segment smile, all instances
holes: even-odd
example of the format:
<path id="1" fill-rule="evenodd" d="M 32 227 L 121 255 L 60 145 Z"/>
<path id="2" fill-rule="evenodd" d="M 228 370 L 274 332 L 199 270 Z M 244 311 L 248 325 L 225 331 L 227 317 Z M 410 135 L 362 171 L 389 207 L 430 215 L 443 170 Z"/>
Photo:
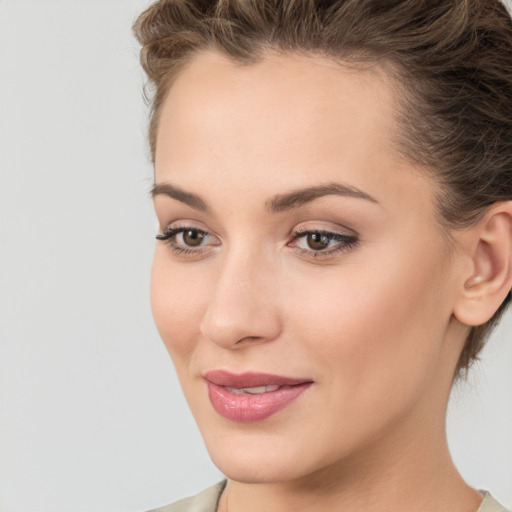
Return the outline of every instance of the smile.
<path id="1" fill-rule="evenodd" d="M 206 372 L 205 377 L 207 383 L 209 399 L 214 409 L 218 414 L 231 421 L 247 423 L 264 420 L 288 406 L 314 383 L 309 379 L 293 379 L 275 375 L 255 373 L 247 373 L 236 375 L 220 370 Z"/>
<path id="2" fill-rule="evenodd" d="M 247 394 L 252 395 L 266 393 L 277 390 L 281 388 L 281 386 L 273 385 L 268 386 L 261 386 L 255 387 L 239 388 L 227 387 L 225 388 L 228 392 L 236 394 Z"/>

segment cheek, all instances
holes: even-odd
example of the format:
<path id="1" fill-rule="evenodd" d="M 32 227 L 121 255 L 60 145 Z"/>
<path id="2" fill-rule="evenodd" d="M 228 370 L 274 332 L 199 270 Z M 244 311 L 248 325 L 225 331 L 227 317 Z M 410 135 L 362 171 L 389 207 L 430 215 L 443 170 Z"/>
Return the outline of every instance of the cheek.
<path id="1" fill-rule="evenodd" d="M 297 336 L 310 346 L 310 352 L 323 366 L 331 369 L 327 378 L 343 381 L 351 391 L 370 394 L 387 383 L 392 386 L 400 382 L 410 385 L 426 381 L 429 373 L 434 371 L 441 347 L 444 333 L 450 318 L 450 309 L 442 291 L 443 275 L 436 257 L 430 259 L 405 257 L 398 252 L 380 250 L 378 258 L 341 268 L 334 273 L 316 281 L 315 287 L 310 286 L 315 281 L 304 277 L 301 285 L 289 290 L 287 296 L 295 298 L 289 306 L 290 315 L 293 310 L 297 320 Z M 303 292 L 317 289 L 315 293 Z"/>
<path id="2" fill-rule="evenodd" d="M 186 272 L 174 265 L 170 264 L 169 259 L 165 253 L 165 248 L 156 247 L 151 273 L 151 306 L 155 323 L 162 339 L 177 368 L 181 363 L 189 360 L 197 339 L 198 327 L 202 317 L 204 292 L 199 279 L 195 279 Z"/>

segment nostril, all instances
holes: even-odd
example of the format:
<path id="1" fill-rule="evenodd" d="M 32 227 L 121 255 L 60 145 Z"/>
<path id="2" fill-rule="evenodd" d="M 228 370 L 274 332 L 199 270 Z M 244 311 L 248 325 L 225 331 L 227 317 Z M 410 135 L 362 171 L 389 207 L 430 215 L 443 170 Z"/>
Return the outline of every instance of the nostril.
<path id="1" fill-rule="evenodd" d="M 260 337 L 256 336 L 248 336 L 244 338 L 238 341 L 240 342 L 237 343 L 240 343 L 246 341 L 251 341 L 260 339 Z"/>
<path id="2" fill-rule="evenodd" d="M 247 344 L 255 344 L 253 343 L 264 341 L 262 337 L 258 336 L 246 336 L 235 343 L 239 346 Z"/>
<path id="3" fill-rule="evenodd" d="M 214 319 L 207 313 L 200 327 L 201 332 L 204 337 L 213 343 L 223 348 L 235 349 L 266 342 L 276 338 L 280 331 L 278 319 L 276 313 L 264 312 L 264 320 L 263 314 L 259 315 L 263 319 L 259 320 L 253 315 L 252 320 L 239 313 L 232 313 L 229 318 L 225 315 L 221 322 L 220 316 L 215 316 Z"/>

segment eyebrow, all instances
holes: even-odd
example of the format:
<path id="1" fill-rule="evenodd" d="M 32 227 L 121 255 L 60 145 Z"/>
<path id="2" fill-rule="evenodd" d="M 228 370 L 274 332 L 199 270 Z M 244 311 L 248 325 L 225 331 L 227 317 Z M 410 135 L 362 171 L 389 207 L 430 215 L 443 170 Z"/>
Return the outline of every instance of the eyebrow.
<path id="1" fill-rule="evenodd" d="M 378 201 L 368 194 L 355 187 L 339 183 L 329 183 L 327 184 L 309 187 L 274 196 L 273 198 L 265 203 L 266 210 L 272 213 L 277 213 L 296 208 L 322 197 L 330 195 L 335 195 L 356 198 L 366 200 L 378 204 Z M 153 198 L 159 195 L 165 195 L 183 203 L 197 210 L 204 212 L 210 212 L 206 203 L 200 196 L 183 190 L 166 182 L 154 185 L 151 192 Z"/>
<path id="2" fill-rule="evenodd" d="M 202 212 L 208 212 L 209 209 L 205 201 L 199 196 L 195 194 L 184 191 L 183 190 L 168 183 L 162 183 L 160 184 L 155 184 L 151 191 L 151 196 L 154 198 L 159 195 L 164 195 L 174 199 Z"/>
<path id="3" fill-rule="evenodd" d="M 368 194 L 357 188 L 344 184 L 334 182 L 323 185 L 309 187 L 287 193 L 274 196 L 271 200 L 266 202 L 266 209 L 271 212 L 276 213 L 299 207 L 316 199 L 329 195 L 335 195 L 363 199 L 378 204 L 377 200 Z"/>

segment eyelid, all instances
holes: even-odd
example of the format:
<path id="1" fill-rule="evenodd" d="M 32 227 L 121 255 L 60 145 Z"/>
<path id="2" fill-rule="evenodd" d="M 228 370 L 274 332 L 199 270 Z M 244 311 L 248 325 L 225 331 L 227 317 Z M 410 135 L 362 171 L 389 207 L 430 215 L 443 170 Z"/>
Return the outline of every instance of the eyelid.
<path id="1" fill-rule="evenodd" d="M 360 241 L 360 237 L 354 230 L 339 226 L 327 228 L 323 226 L 321 227 L 316 223 L 310 225 L 300 226 L 293 231 L 290 242 L 287 244 L 307 257 L 317 259 L 333 257 L 337 256 L 349 251 L 357 246 Z M 319 250 L 301 248 L 296 246 L 297 242 L 305 237 L 310 234 L 324 235 L 339 243 L 334 246 Z"/>
<path id="2" fill-rule="evenodd" d="M 333 257 L 353 249 L 359 242 L 359 235 L 353 230 L 340 225 L 328 227 L 320 223 L 298 225 L 288 237 L 287 246 L 295 250 L 305 257 L 318 259 Z M 184 254 L 200 256 L 212 250 L 212 248 L 221 245 L 219 237 L 209 229 L 198 225 L 195 221 L 180 221 L 171 223 L 157 234 L 156 238 L 166 244 L 176 254 Z M 327 247 L 316 249 L 311 247 L 307 248 L 299 247 L 299 241 L 311 234 L 319 235 L 328 237 Z M 188 231 L 193 231 L 203 234 L 207 243 L 201 243 L 197 245 L 190 245 L 176 240 L 177 236 Z M 330 245 L 335 242 L 333 246 Z"/>
<path id="3" fill-rule="evenodd" d="M 205 226 L 202 222 L 196 220 L 184 218 L 177 220 L 173 220 L 169 222 L 160 224 L 160 231 L 163 232 L 167 230 L 179 228 L 187 229 L 195 229 L 206 232 L 211 233 L 211 230 Z"/>
<path id="4" fill-rule="evenodd" d="M 181 220 L 172 221 L 163 226 L 160 224 L 159 232 L 157 236 L 173 231 L 186 230 L 193 230 L 201 232 L 213 237 L 219 240 L 219 236 L 201 222 L 189 219 L 179 219 Z"/>
<path id="5" fill-rule="evenodd" d="M 354 229 L 349 227 L 349 226 L 337 221 L 324 219 L 318 218 L 320 219 L 315 219 L 307 220 L 300 222 L 296 224 L 292 231 L 297 232 L 324 231 L 332 233 L 338 233 L 342 234 L 358 236 L 358 234 Z"/>
<path id="6" fill-rule="evenodd" d="M 206 228 L 197 226 L 194 221 L 180 221 L 168 224 L 167 227 L 162 230 L 156 235 L 156 239 L 166 244 L 172 252 L 178 255 L 200 256 L 207 252 L 213 247 L 220 245 L 219 239 L 216 235 Z M 176 243 L 175 237 L 181 233 L 185 233 L 187 231 L 195 231 L 204 235 L 214 243 L 204 244 L 196 246 L 188 246 L 185 244 Z"/>

